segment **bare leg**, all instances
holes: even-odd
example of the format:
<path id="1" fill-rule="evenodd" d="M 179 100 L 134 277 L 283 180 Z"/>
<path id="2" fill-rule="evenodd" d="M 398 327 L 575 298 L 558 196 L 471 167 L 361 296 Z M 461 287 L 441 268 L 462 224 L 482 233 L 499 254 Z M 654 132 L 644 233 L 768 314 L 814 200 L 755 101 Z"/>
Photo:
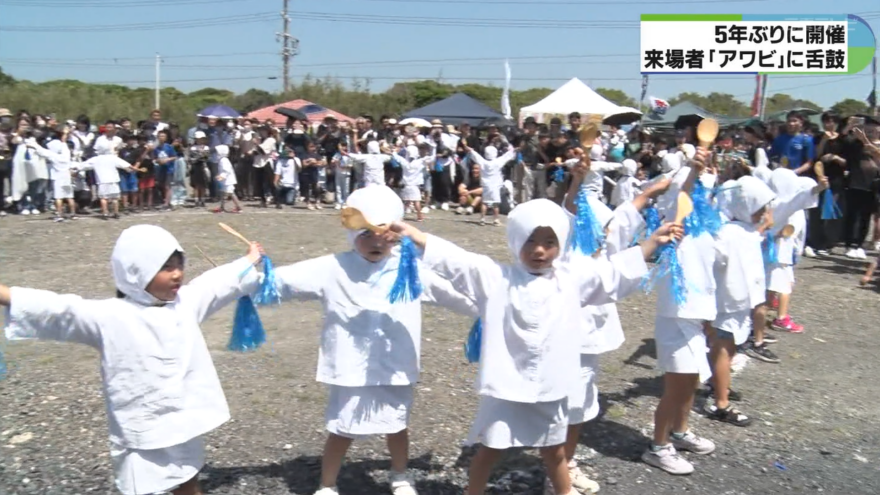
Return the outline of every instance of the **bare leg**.
<path id="1" fill-rule="evenodd" d="M 681 433 L 687 430 L 688 415 L 694 398 L 696 387 L 699 380 L 698 375 L 693 374 L 665 373 L 664 378 L 664 387 L 663 394 L 655 412 L 654 444 L 660 446 L 668 444 L 670 435 L 674 431 Z"/>
<path id="2" fill-rule="evenodd" d="M 102 215 L 106 216 L 108 213 L 108 204 L 106 199 L 101 198 L 99 201 Z"/>
<path id="3" fill-rule="evenodd" d="M 174 495 L 203 495 L 200 485 L 198 481 L 198 474 L 195 477 L 186 482 L 176 489 L 171 492 Z"/>
<path id="4" fill-rule="evenodd" d="M 345 455 L 353 440 L 353 439 L 330 433 L 327 439 L 322 457 L 321 476 L 321 487 L 335 487 L 337 478 Z"/>
<path id="5" fill-rule="evenodd" d="M 481 445 L 477 453 L 472 459 L 469 471 L 469 482 L 467 495 L 483 495 L 493 467 L 502 455 L 503 450 L 493 449 Z"/>
<path id="6" fill-rule="evenodd" d="M 715 405 L 720 409 L 726 409 L 729 405 L 729 391 L 731 384 L 731 371 L 730 367 L 732 356 L 736 354 L 736 347 L 733 341 L 716 338 L 713 342 L 710 353 L 710 360 L 713 367 L 713 379 L 714 385 Z"/>
<path id="7" fill-rule="evenodd" d="M 68 198 L 66 201 L 70 214 L 71 215 L 75 215 L 76 213 L 76 207 L 75 202 L 72 198 Z"/>
<path id="8" fill-rule="evenodd" d="M 553 487 L 556 494 L 563 495 L 568 495 L 572 491 L 572 487 L 565 454 L 565 445 L 556 445 L 558 446 L 546 447 L 540 449 L 541 456 L 544 462 L 549 480 Z"/>
<path id="9" fill-rule="evenodd" d="M 386 441 L 391 458 L 391 470 L 396 473 L 405 473 L 407 468 L 408 460 L 408 428 L 393 434 L 386 435 Z"/>
<path id="10" fill-rule="evenodd" d="M 112 207 L 114 215 L 118 216 L 119 212 L 119 201 L 117 200 L 112 200 Z"/>
<path id="11" fill-rule="evenodd" d="M 567 430 L 567 434 L 565 446 L 565 456 L 567 461 L 571 461 L 574 460 L 575 451 L 579 441 L 581 431 L 584 423 L 569 425 Z"/>
<path id="12" fill-rule="evenodd" d="M 424 215 L 422 211 L 422 205 L 420 201 L 415 201 L 414 203 L 415 205 L 415 209 L 417 214 L 417 218 L 420 222 L 424 219 Z"/>
<path id="13" fill-rule="evenodd" d="M 236 210 L 241 210 L 241 207 L 236 195 L 234 193 L 230 195 L 231 198 Z"/>
<path id="14" fill-rule="evenodd" d="M 753 311 L 753 326 L 754 344 L 758 346 L 763 344 L 766 327 L 766 322 L 767 304 L 762 304 L 755 307 Z"/>
<path id="15" fill-rule="evenodd" d="M 791 294 L 781 294 L 781 293 L 777 296 L 779 300 L 778 313 L 777 318 L 782 319 L 788 316 Z"/>

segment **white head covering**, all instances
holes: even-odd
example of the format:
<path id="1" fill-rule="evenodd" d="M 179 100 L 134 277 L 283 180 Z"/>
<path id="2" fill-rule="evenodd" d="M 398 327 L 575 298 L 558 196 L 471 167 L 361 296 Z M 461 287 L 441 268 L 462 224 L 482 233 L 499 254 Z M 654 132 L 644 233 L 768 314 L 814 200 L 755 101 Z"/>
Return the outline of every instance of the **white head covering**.
<path id="1" fill-rule="evenodd" d="M 680 148 L 685 157 L 689 160 L 694 158 L 696 153 L 696 148 L 691 144 L 685 142 Z"/>
<path id="2" fill-rule="evenodd" d="M 389 187 L 382 185 L 372 185 L 356 190 L 349 195 L 345 206 L 354 208 L 360 211 L 368 222 L 374 225 L 387 225 L 403 219 L 404 213 L 404 206 L 399 196 Z M 349 232 L 349 239 L 353 247 L 355 238 L 365 231 L 361 230 Z"/>
<path id="3" fill-rule="evenodd" d="M 613 211 L 595 195 L 588 195 L 587 199 L 592 210 L 597 220 L 604 231 L 604 230 L 612 219 L 614 215 Z"/>
<path id="4" fill-rule="evenodd" d="M 601 160 L 604 152 L 604 147 L 600 144 L 593 144 L 591 148 L 590 155 L 591 160 Z"/>
<path id="5" fill-rule="evenodd" d="M 379 154 L 380 152 L 380 145 L 378 141 L 371 141 L 367 143 L 367 149 L 368 153 L 373 154 Z"/>
<path id="6" fill-rule="evenodd" d="M 144 305 L 152 305 L 161 302 L 146 291 L 148 285 L 173 254 L 178 251 L 183 252 L 182 248 L 172 234 L 160 227 L 152 225 L 137 225 L 124 230 L 117 240 L 111 258 L 112 271 L 117 289 L 130 299 Z"/>
<path id="7" fill-rule="evenodd" d="M 736 196 L 739 189 L 739 184 L 733 180 L 728 180 L 721 185 L 715 197 L 720 211 L 726 221 L 732 221 L 736 216 Z"/>
<path id="8" fill-rule="evenodd" d="M 220 158 L 227 157 L 229 154 L 229 147 L 226 145 L 219 145 L 215 146 L 215 151 Z"/>
<path id="9" fill-rule="evenodd" d="M 416 158 L 419 157 L 419 150 L 417 146 L 411 145 L 406 148 L 407 157 L 411 160 Z"/>
<path id="10" fill-rule="evenodd" d="M 793 170 L 785 168 L 776 168 L 770 175 L 769 186 L 776 194 L 777 198 L 781 201 L 787 201 L 804 190 L 808 190 L 814 188 L 817 184 L 814 180 L 807 177 L 799 177 Z M 787 224 L 790 218 L 774 218 L 774 223 L 778 226 Z"/>
<path id="11" fill-rule="evenodd" d="M 487 146 L 484 150 L 484 155 L 486 160 L 491 161 L 497 158 L 498 154 L 498 149 L 493 146 L 489 145 L 491 146 Z"/>
<path id="12" fill-rule="evenodd" d="M 638 169 L 638 165 L 635 160 L 627 158 L 622 163 L 623 167 L 622 170 L 623 174 L 629 176 L 635 176 Z"/>
<path id="13" fill-rule="evenodd" d="M 667 219 L 671 221 L 675 217 L 677 209 L 677 202 L 678 196 L 687 180 L 691 170 L 689 166 L 681 166 L 674 174 L 670 176 L 672 182 L 668 190 L 656 200 L 656 207 L 661 218 Z M 666 157 L 671 157 L 676 155 L 671 154 Z"/>
<path id="14" fill-rule="evenodd" d="M 673 171 L 679 168 L 682 164 L 681 158 L 678 154 L 672 153 L 668 153 L 663 156 L 661 163 L 661 172 L 665 174 Z"/>
<path id="15" fill-rule="evenodd" d="M 570 228 L 570 220 L 560 206 L 548 199 L 535 199 L 521 204 L 512 210 L 508 217 L 507 230 L 508 246 L 516 264 L 523 268 L 520 258 L 520 254 L 525 243 L 535 230 L 540 227 L 550 227 L 555 233 L 561 249 L 568 240 Z"/>
<path id="16" fill-rule="evenodd" d="M 751 223 L 751 217 L 762 208 L 771 203 L 775 196 L 772 190 L 759 179 L 749 176 L 744 176 L 732 183 L 730 182 L 724 184 L 725 189 L 730 184 L 733 201 L 729 208 L 731 215 L 729 218 L 746 223 Z"/>

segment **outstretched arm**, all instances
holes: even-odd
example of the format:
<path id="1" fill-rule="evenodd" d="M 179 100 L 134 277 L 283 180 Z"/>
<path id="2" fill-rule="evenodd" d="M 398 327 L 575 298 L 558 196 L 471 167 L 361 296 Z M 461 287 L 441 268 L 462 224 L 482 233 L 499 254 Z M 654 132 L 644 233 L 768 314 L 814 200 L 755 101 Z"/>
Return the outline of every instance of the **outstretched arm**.
<path id="1" fill-rule="evenodd" d="M 86 300 L 76 295 L 63 295 L 48 291 L 0 285 L 0 306 L 9 307 L 8 325 L 5 330 L 6 336 L 9 340 L 28 339 L 40 339 L 81 343 L 96 348 L 101 348 L 101 341 L 99 319 L 107 311 L 103 301 Z"/>
<path id="2" fill-rule="evenodd" d="M 255 293 L 259 286 L 262 278 L 255 265 L 260 262 L 263 254 L 262 247 L 257 243 L 252 243 L 248 251 L 247 255 L 237 260 L 210 270 L 195 278 L 180 290 L 179 296 L 182 303 L 191 305 L 200 323 L 220 309 L 241 297 Z"/>

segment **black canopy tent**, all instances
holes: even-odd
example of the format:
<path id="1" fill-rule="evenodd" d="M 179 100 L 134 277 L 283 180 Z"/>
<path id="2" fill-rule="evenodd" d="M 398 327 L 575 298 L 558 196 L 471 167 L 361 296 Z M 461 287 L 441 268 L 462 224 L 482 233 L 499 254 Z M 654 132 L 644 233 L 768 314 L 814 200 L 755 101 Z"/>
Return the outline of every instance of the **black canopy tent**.
<path id="1" fill-rule="evenodd" d="M 402 118 L 421 118 L 427 120 L 440 119 L 444 125 L 452 124 L 457 126 L 463 123 L 467 123 L 475 127 L 485 120 L 492 117 L 504 119 L 502 114 L 481 102 L 463 93 L 457 93 L 447 98 L 423 107 L 409 111 L 402 115 Z"/>

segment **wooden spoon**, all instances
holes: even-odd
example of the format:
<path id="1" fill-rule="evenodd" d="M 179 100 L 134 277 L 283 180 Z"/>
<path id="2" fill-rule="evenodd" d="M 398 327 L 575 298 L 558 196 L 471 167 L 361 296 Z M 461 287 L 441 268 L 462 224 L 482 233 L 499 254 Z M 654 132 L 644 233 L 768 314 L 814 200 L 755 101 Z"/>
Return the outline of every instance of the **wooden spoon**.
<path id="1" fill-rule="evenodd" d="M 719 132 L 719 125 L 717 121 L 710 118 L 706 118 L 701 121 L 698 126 L 696 132 L 699 146 L 708 149 L 714 142 Z"/>
<path id="2" fill-rule="evenodd" d="M 344 207 L 341 211 L 342 223 L 345 228 L 351 230 L 369 230 L 377 234 L 383 234 L 387 232 L 387 228 L 385 228 L 373 225 L 368 222 L 360 211 L 351 207 Z"/>
<path id="3" fill-rule="evenodd" d="M 683 191 L 678 193 L 675 223 L 681 225 L 686 217 L 694 211 L 693 202 L 689 195 Z"/>
<path id="4" fill-rule="evenodd" d="M 241 234 L 226 224 L 221 222 L 221 223 L 217 224 L 224 230 L 230 234 L 236 237 L 242 241 L 249 246 L 251 245 L 251 242 Z"/>
<path id="5" fill-rule="evenodd" d="M 581 146 L 588 155 L 591 148 L 600 133 L 600 129 L 596 123 L 589 123 L 583 126 L 582 126 L 579 132 L 579 137 Z"/>

